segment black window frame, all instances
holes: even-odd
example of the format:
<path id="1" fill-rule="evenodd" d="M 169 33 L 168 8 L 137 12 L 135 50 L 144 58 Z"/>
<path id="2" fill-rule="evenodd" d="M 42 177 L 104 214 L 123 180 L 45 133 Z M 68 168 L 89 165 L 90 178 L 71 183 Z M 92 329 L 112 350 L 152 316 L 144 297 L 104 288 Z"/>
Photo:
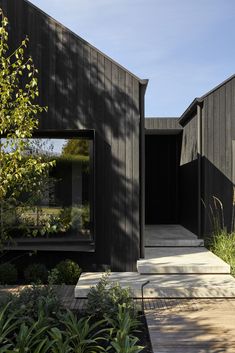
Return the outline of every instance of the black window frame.
<path id="1" fill-rule="evenodd" d="M 48 239 L 36 238 L 27 238 L 11 239 L 5 244 L 4 249 L 7 250 L 17 250 L 56 251 L 60 251 L 75 252 L 79 251 L 86 252 L 94 252 L 95 250 L 96 228 L 95 223 L 95 211 L 96 207 L 95 200 L 95 163 L 96 145 L 95 130 L 82 129 L 76 130 L 71 130 L 68 129 L 64 130 L 38 130 L 34 132 L 32 138 L 40 138 L 57 139 L 62 138 L 66 139 L 73 138 L 82 138 L 87 139 L 93 141 L 93 146 L 90 157 L 91 193 L 90 216 L 91 230 L 91 239 L 85 240 L 79 239 L 70 241 L 67 245 L 65 240 L 60 242 L 58 239 L 54 239 L 46 238 Z M 2 135 L 1 138 L 5 138 Z"/>

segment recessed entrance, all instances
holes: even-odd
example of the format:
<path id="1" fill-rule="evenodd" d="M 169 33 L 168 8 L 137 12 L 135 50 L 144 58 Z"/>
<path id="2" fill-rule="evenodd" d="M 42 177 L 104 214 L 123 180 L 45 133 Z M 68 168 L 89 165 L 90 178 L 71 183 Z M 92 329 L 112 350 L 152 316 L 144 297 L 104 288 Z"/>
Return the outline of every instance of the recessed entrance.
<path id="1" fill-rule="evenodd" d="M 145 224 L 175 224 L 179 223 L 179 169 L 180 147 L 181 136 L 177 135 L 145 135 Z"/>

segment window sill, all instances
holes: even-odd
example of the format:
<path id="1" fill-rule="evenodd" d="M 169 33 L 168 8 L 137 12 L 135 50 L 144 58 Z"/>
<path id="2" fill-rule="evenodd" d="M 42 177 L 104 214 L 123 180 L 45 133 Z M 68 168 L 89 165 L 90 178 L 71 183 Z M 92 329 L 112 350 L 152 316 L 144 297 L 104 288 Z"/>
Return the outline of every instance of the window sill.
<path id="1" fill-rule="evenodd" d="M 47 240 L 41 239 L 21 239 L 23 238 L 15 240 L 13 244 L 13 242 L 4 246 L 4 250 L 13 250 L 18 251 L 22 250 L 27 251 L 47 251 L 70 252 L 95 252 L 95 246 L 94 242 L 90 241 L 85 241 L 70 239 L 65 240 L 63 239 L 45 239 Z"/>

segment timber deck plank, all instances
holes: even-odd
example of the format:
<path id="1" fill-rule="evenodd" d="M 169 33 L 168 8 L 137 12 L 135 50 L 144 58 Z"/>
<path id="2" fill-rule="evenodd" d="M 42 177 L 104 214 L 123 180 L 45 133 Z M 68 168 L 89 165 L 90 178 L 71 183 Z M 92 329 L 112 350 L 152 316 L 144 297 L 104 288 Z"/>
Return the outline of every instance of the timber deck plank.
<path id="1" fill-rule="evenodd" d="M 163 299 L 145 300 L 145 313 L 149 331 L 152 347 L 154 353 L 235 353 L 235 299 L 229 299 L 224 299 Z"/>

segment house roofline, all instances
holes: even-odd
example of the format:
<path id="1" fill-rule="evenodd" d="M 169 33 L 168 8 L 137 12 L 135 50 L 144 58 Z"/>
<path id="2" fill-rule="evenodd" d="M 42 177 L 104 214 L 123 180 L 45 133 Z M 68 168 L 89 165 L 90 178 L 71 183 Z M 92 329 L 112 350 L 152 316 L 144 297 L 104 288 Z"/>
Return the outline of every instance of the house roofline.
<path id="1" fill-rule="evenodd" d="M 59 21 L 54 18 L 50 15 L 35 5 L 28 0 L 22 0 L 27 4 L 35 9 L 63 28 L 63 29 L 68 31 L 74 36 L 88 46 L 93 49 L 98 53 L 105 57 L 108 60 L 119 67 L 119 68 L 123 70 L 127 73 L 129 74 L 143 85 L 146 85 L 147 87 L 146 81 L 148 81 L 148 80 L 140 78 L 127 69 L 116 61 L 98 49 L 93 45 L 88 42 L 81 37 L 72 30 L 70 29 Z"/>
<path id="2" fill-rule="evenodd" d="M 177 116 L 146 116 L 145 119 L 172 119 L 179 120 L 179 117 Z"/>
<path id="3" fill-rule="evenodd" d="M 183 126 L 185 125 L 192 115 L 192 114 L 196 112 L 198 104 L 202 104 L 203 100 L 200 99 L 202 98 L 195 98 L 192 102 L 184 112 L 178 120 L 179 124 Z"/>
<path id="4" fill-rule="evenodd" d="M 196 110 L 198 105 L 202 105 L 205 98 L 230 81 L 235 78 L 235 74 L 234 74 L 212 89 L 202 96 L 200 97 L 195 98 L 192 102 L 184 112 L 178 120 L 178 121 L 182 126 L 186 124 L 186 123 L 192 115 Z"/>

